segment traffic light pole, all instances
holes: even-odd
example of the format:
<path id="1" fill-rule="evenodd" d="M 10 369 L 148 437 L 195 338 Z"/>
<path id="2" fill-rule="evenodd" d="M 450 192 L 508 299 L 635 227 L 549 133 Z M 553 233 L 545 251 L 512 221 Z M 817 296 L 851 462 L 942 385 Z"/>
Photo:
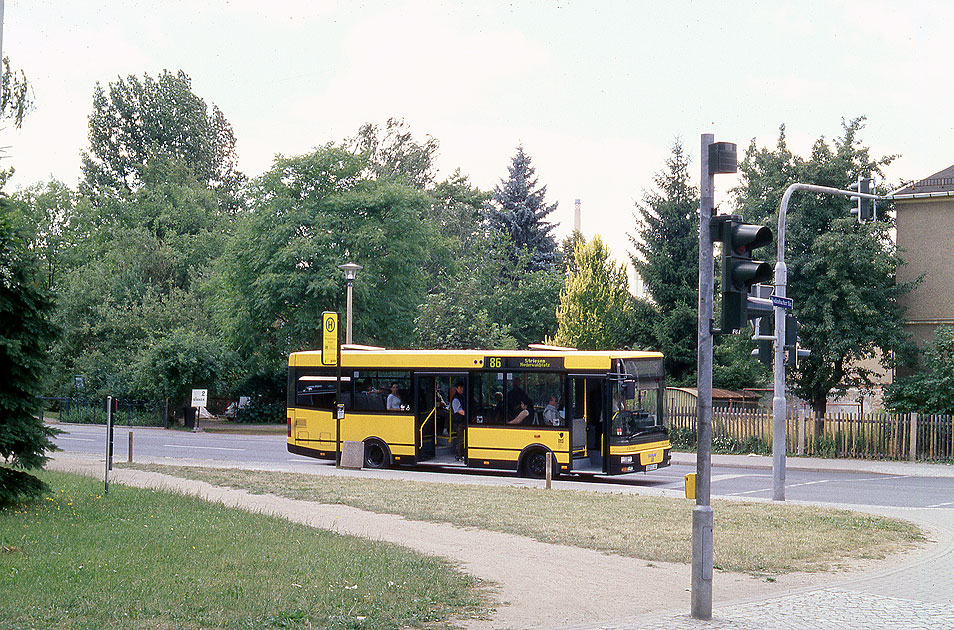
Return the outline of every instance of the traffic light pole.
<path id="1" fill-rule="evenodd" d="M 713 334 L 712 336 L 714 273 L 713 242 L 710 225 L 714 206 L 714 176 L 709 167 L 709 148 L 714 142 L 713 134 L 702 134 L 701 139 L 701 158 L 700 201 L 698 339 L 697 379 L 697 466 L 695 494 L 696 502 L 692 515 L 691 614 L 695 619 L 710 620 L 712 615 L 713 533 L 714 516 L 710 501 L 711 483 L 711 447 Z"/>
<path id="2" fill-rule="evenodd" d="M 786 320 L 784 307 L 778 305 L 774 307 L 775 323 L 775 332 L 773 366 L 773 437 L 772 441 L 773 459 L 773 501 L 785 501 L 786 435 L 786 419 L 787 413 L 785 389 L 784 347 L 786 336 Z M 784 260 L 785 248 L 785 227 L 788 204 L 794 191 L 803 191 L 875 199 L 886 199 L 878 195 L 807 184 L 796 183 L 789 186 L 784 193 L 780 204 L 777 237 L 777 260 L 774 272 L 774 295 L 782 298 L 786 297 L 787 281 L 787 267 Z"/>

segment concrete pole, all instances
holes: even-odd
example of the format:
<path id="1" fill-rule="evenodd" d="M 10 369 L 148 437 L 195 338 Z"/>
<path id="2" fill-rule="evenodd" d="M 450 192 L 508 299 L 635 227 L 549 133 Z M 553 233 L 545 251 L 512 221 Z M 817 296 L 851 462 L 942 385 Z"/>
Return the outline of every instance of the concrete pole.
<path id="1" fill-rule="evenodd" d="M 710 222 L 714 206 L 714 177 L 709 170 L 709 147 L 714 141 L 713 134 L 702 134 L 700 158 L 701 168 L 700 190 L 698 335 L 697 384 L 697 448 L 696 505 L 693 509 L 692 520 L 691 616 L 696 619 L 710 620 L 712 615 L 713 530 L 714 518 L 710 503 L 711 487 L 712 357 L 713 343 L 711 325 L 713 318 L 714 263 Z"/>

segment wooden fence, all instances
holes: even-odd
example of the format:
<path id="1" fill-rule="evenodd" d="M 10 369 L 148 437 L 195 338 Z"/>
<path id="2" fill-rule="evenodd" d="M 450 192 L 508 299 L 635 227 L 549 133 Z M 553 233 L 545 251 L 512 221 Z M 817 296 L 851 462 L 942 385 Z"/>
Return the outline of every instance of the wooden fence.
<path id="1" fill-rule="evenodd" d="M 818 456 L 873 459 L 954 461 L 954 417 L 945 415 L 871 413 L 863 415 L 846 413 L 828 414 L 819 423 L 810 412 L 792 411 L 786 420 L 786 440 L 789 453 Z M 712 422 L 713 450 L 725 452 L 770 452 L 772 440 L 772 413 L 770 409 L 746 410 L 728 410 L 714 409 Z M 693 443 L 696 429 L 696 407 L 673 407 L 668 412 L 674 441 L 687 440 Z"/>

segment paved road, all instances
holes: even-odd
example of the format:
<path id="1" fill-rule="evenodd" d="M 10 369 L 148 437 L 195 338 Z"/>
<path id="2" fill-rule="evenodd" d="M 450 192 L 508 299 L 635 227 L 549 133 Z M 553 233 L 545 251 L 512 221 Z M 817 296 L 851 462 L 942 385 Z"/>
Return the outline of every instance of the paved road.
<path id="1" fill-rule="evenodd" d="M 803 458 L 789 458 L 786 480 L 786 499 L 792 501 L 918 508 L 954 507 L 954 466 L 911 465 L 904 462 L 868 462 Z M 260 465 L 273 468 L 288 465 L 322 467 L 330 464 L 287 453 L 284 435 L 248 435 L 179 431 L 150 428 L 134 428 L 134 457 L 140 460 L 155 458 L 198 459 L 224 465 Z M 718 456 L 713 459 L 712 495 L 718 497 L 768 499 L 772 498 L 772 478 L 770 457 Z M 623 487 L 643 491 L 649 489 L 667 493 L 683 493 L 685 473 L 695 472 L 694 454 L 675 454 L 672 466 L 646 474 L 625 475 L 606 479 L 617 492 Z M 66 432 L 55 439 L 56 443 L 67 452 L 103 454 L 105 449 L 105 430 L 103 426 L 80 425 L 58 425 Z M 114 462 L 126 461 L 129 427 L 118 427 L 114 434 Z M 599 489 L 603 484 L 589 484 L 592 489 Z"/>

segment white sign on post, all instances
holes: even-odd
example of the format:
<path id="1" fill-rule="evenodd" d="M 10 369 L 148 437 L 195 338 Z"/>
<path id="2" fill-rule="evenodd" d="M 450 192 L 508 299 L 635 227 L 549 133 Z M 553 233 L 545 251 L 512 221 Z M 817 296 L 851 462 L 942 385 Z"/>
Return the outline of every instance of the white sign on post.
<path id="1" fill-rule="evenodd" d="M 193 389 L 191 397 L 191 407 L 198 408 L 207 406 L 208 396 L 208 389 Z"/>

